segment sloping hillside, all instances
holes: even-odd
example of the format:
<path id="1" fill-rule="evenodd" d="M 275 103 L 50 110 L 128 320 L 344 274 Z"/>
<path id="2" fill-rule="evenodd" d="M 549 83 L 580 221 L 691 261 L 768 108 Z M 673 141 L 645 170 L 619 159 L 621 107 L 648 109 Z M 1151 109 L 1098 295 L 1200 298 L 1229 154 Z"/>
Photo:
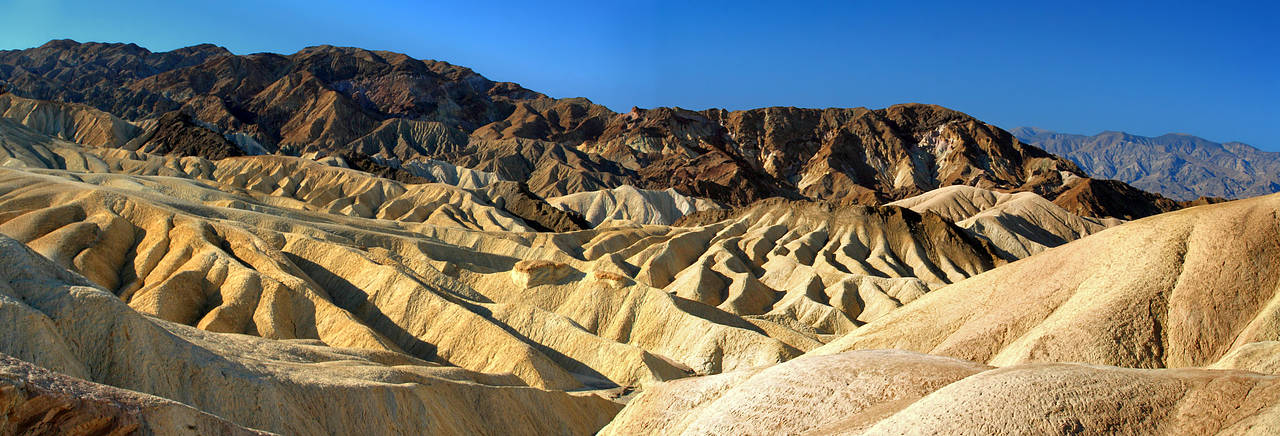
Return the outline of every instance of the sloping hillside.
<path id="1" fill-rule="evenodd" d="M 899 348 L 1003 365 L 1025 362 L 1082 362 L 1140 368 L 1200 367 L 1209 365 L 1251 342 L 1280 340 L 1279 272 L 1271 266 L 1280 258 L 1280 194 L 1193 208 L 1130 222 L 932 292 L 921 299 L 815 351 L 821 354 L 857 349 Z"/>
<path id="2" fill-rule="evenodd" d="M 1069 363 L 1023 364 L 997 368 L 962 360 L 894 350 L 878 350 L 803 357 L 768 368 L 670 382 L 655 386 L 636 397 L 601 434 L 610 435 L 643 434 L 713 435 L 718 434 L 856 434 L 865 435 L 922 434 L 1006 435 L 1029 434 L 1110 434 L 1116 431 L 1159 435 L 1191 430 L 1199 434 L 1269 434 L 1280 430 L 1280 377 L 1240 371 L 1185 370 L 1143 370 Z"/>

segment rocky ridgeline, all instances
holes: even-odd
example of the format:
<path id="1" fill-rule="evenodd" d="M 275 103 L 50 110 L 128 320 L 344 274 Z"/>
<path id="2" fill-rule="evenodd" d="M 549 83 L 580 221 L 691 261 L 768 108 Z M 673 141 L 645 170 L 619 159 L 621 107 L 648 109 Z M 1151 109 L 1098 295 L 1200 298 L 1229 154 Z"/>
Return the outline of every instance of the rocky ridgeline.
<path id="1" fill-rule="evenodd" d="M 206 44 L 157 54 L 133 45 L 82 43 L 63 40 L 27 50 L 0 51 L 0 76 L 18 96 L 83 104 L 134 122 L 155 124 L 159 142 L 146 150 L 209 157 L 234 155 L 236 149 L 212 135 L 173 124 L 171 112 L 179 111 L 255 153 L 361 155 L 387 162 L 441 160 L 526 184 L 534 195 L 545 198 L 631 185 L 643 189 L 670 189 L 737 207 L 774 196 L 861 204 L 881 204 L 956 183 L 1006 191 L 1032 191 L 1054 202 L 1088 177 L 1075 164 L 1022 143 L 1007 132 L 959 112 L 931 105 L 909 104 L 880 109 L 806 109 L 779 107 L 739 111 L 656 108 L 617 113 L 583 98 L 554 99 L 512 83 L 491 81 L 467 68 L 390 52 L 327 46 L 311 47 L 290 55 L 263 53 L 239 56 Z M 1158 196 L 1134 194 L 1128 187 L 1105 184 L 1081 189 L 1104 191 L 1092 196 L 1073 196 L 1064 202 L 1096 201 L 1070 209 L 1100 217 L 1133 218 L 1181 207 Z M 177 131 L 184 132 L 190 144 L 175 144 Z M 1137 205 L 1124 211 L 1117 204 Z"/>

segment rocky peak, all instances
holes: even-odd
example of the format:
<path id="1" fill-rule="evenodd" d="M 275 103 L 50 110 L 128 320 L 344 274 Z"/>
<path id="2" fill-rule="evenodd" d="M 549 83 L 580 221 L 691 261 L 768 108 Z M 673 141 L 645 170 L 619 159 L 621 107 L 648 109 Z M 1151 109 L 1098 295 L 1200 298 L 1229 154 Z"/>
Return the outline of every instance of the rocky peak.
<path id="1" fill-rule="evenodd" d="M 290 55 L 259 54 L 238 56 L 210 44 L 156 54 L 135 46 L 54 41 L 39 48 L 0 53 L 0 75 L 16 93 L 47 99 L 84 103 L 131 120 L 153 119 L 180 109 L 223 133 L 250 138 L 266 150 L 287 153 L 375 150 L 378 157 L 405 161 L 427 158 L 519 175 L 538 195 L 564 195 L 575 190 L 633 184 L 644 189 L 673 189 L 737 206 L 770 196 L 873 204 L 914 195 L 942 186 L 962 184 L 1002 190 L 1034 190 L 1047 194 L 1065 192 L 1066 184 L 1085 175 L 1072 163 L 1021 143 L 1007 132 L 957 111 L 928 104 L 901 104 L 882 109 L 850 108 L 813 109 L 778 107 L 732 111 L 721 109 L 696 111 L 673 107 L 638 108 L 619 114 L 585 99 L 554 99 L 512 83 L 492 81 L 467 68 L 432 60 L 418 60 L 400 53 L 331 46 L 311 46 Z M 388 122 L 405 128 L 387 130 Z"/>

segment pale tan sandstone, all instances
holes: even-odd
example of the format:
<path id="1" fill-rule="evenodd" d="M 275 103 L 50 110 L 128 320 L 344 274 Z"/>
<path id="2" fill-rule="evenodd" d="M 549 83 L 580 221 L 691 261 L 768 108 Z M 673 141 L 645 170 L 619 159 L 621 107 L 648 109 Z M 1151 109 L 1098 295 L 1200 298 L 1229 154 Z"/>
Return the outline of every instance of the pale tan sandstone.
<path id="1" fill-rule="evenodd" d="M 1240 371 L 1219 371 L 1199 369 L 1146 370 L 1064 363 L 1024 364 L 995 369 L 974 362 L 894 350 L 868 350 L 829 355 L 810 355 L 765 369 L 746 370 L 657 384 L 634 398 L 601 434 L 664 434 L 699 435 L 722 434 L 959 434 L 963 435 L 1016 434 L 1271 434 L 1280 429 L 1280 377 Z"/>
<path id="2" fill-rule="evenodd" d="M 1280 299 L 1276 298 L 1280 275 L 1272 260 L 1280 258 L 1280 196 L 1274 195 L 1188 209 L 1131 222 L 932 292 L 813 352 L 832 353 L 855 349 L 900 348 L 1006 365 L 1027 362 L 1073 361 L 1143 368 L 1207 366 L 1248 343 L 1280 340 Z"/>
<path id="3" fill-rule="evenodd" d="M 1246 344 L 1236 347 L 1221 359 L 1209 366 L 1209 368 L 1220 369 L 1237 369 L 1269 374 L 1280 374 L 1280 341 L 1262 341 Z"/>
<path id="4" fill-rule="evenodd" d="M 855 421 L 872 423 L 948 384 L 990 368 L 984 365 L 953 359 L 896 351 L 868 351 L 829 356 L 803 357 L 762 370 L 751 370 L 670 382 L 651 387 L 631 402 L 601 434 L 796 434 L 819 429 L 831 423 Z"/>
<path id="5" fill-rule="evenodd" d="M 117 147 L 123 145 L 135 136 L 141 133 L 142 129 L 128 122 L 110 114 L 86 105 L 24 98 L 10 93 L 2 93 L 0 97 L 0 118 L 12 120 L 37 132 L 63 140 L 90 146 L 103 147 Z"/>
<path id="6" fill-rule="evenodd" d="M 861 434 L 878 435 L 902 433 L 976 435 L 1052 434 L 1146 434 L 1265 435 L 1280 432 L 1280 378 L 1247 372 L 1192 369 L 1162 370 L 1145 370 L 1057 363 L 1020 365 L 983 372 L 942 388 L 876 424 Z"/>
<path id="7" fill-rule="evenodd" d="M 932 212 L 947 218 L 974 235 L 989 241 L 998 249 L 1002 257 L 1011 260 L 1023 258 L 1047 249 L 1093 234 L 1122 222 L 1113 218 L 1104 219 L 1078 216 L 1033 192 L 1003 193 L 965 185 L 955 185 L 937 189 L 917 196 L 893 202 L 888 204 L 909 208 L 919 213 Z"/>
<path id="8" fill-rule="evenodd" d="M 697 211 L 723 208 L 713 201 L 701 198 L 686 196 L 672 189 L 661 191 L 638 189 L 630 185 L 624 185 L 613 189 L 576 193 L 546 199 L 552 205 L 579 213 L 594 226 L 630 224 L 670 225 L 683 216 Z"/>
<path id="9" fill-rule="evenodd" d="M 424 432 L 438 433 L 541 434 L 552 433 L 583 434 L 605 425 L 618 406 L 600 397 L 551 392 L 520 386 L 515 378 L 491 376 L 428 363 L 396 353 L 336 348 L 315 344 L 263 339 L 242 335 L 209 332 L 142 316 L 108 292 L 92 285 L 88 280 L 59 267 L 11 239 L 0 237 L 0 318 L 10 328 L 0 335 L 0 351 L 67 375 L 179 401 L 244 426 L 287 434 L 374 433 L 397 434 Z M 488 414 L 501 411 L 501 420 Z"/>

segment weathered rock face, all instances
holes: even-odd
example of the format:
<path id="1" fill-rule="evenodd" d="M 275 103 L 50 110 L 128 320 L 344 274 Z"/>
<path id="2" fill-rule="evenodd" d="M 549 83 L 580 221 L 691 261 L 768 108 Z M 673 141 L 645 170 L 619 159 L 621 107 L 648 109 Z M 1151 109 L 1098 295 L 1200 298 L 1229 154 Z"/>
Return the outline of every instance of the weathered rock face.
<path id="1" fill-rule="evenodd" d="M 519 286 L 526 288 L 550 284 L 556 284 L 569 275 L 573 269 L 566 264 L 557 262 L 530 260 L 523 260 L 515 264 L 511 272 L 512 280 Z"/>
<path id="2" fill-rule="evenodd" d="M 188 433 L 214 435 L 255 435 L 268 433 L 244 428 L 186 405 L 162 398 L 99 384 L 56 373 L 0 353 L 0 434 L 11 435 L 25 434 L 94 435 L 159 435 Z"/>
<path id="3" fill-rule="evenodd" d="M 920 216 L 904 209 L 857 207 L 833 211 L 817 204 L 776 202 L 741 217 L 694 228 L 626 227 L 553 234 L 498 233 L 520 223 L 490 206 L 473 203 L 462 189 L 422 184 L 408 190 L 393 182 L 296 158 L 256 156 L 202 162 L 197 158 L 148 157 L 166 164 L 107 157 L 96 165 L 162 173 L 164 177 L 85 172 L 0 170 L 0 187 L 16 194 L 0 202 L 9 213 L 0 216 L 0 229 L 113 292 L 137 311 L 206 330 L 247 334 L 278 340 L 316 339 L 332 345 L 387 351 L 403 350 L 413 356 L 485 372 L 511 373 L 536 386 L 567 389 L 588 385 L 635 385 L 682 376 L 689 372 L 712 373 L 783 361 L 919 296 L 936 286 L 990 269 L 995 259 L 984 247 L 935 215 Z M 391 215 L 428 217 L 423 221 L 374 219 Z M 356 200 L 336 195 L 337 190 L 352 193 Z"/>
<path id="4" fill-rule="evenodd" d="M 937 189 L 921 195 L 894 202 L 889 205 L 909 208 L 919 213 L 936 213 L 953 222 L 973 235 L 990 242 L 1003 259 L 1014 261 L 1122 223 L 1117 219 L 1097 219 L 1078 215 L 1031 192 L 1021 192 L 1014 194 L 1001 193 L 963 185 L 955 185 Z"/>
<path id="5" fill-rule="evenodd" d="M 34 49 L 1 51 L 2 63 L 15 67 L 4 79 L 9 82 L 10 91 L 23 96 L 37 99 L 87 103 L 102 110 L 130 119 L 137 118 L 144 114 L 157 115 L 179 108 L 172 101 L 160 95 L 127 89 L 126 85 L 133 81 L 174 69 L 197 65 L 212 57 L 230 55 L 224 48 L 206 44 L 160 53 L 153 53 L 134 44 L 79 43 L 69 40 L 55 40 Z"/>
<path id="6" fill-rule="evenodd" d="M 181 156 L 197 156 L 207 159 L 216 160 L 245 154 L 238 147 L 216 132 L 198 124 L 191 116 L 176 110 L 163 115 L 156 120 L 152 129 L 128 142 L 123 148 L 131 150 L 137 150 L 155 154 L 171 154 Z"/>
<path id="7" fill-rule="evenodd" d="M 893 412 L 887 405 L 904 405 L 916 401 L 941 387 L 990 368 L 984 365 L 954 359 L 892 351 L 850 353 L 835 356 L 801 357 L 772 367 L 747 370 L 658 384 L 635 398 L 602 433 L 608 435 L 639 434 L 805 434 L 864 414 L 873 419 Z"/>
<path id="8" fill-rule="evenodd" d="M 674 108 L 636 109 L 621 115 L 581 98 L 555 100 L 512 83 L 493 82 L 465 68 L 435 61 L 420 61 L 398 53 L 326 46 L 312 47 L 287 56 L 264 54 L 236 56 L 211 45 L 155 54 L 133 45 L 90 44 L 56 41 L 37 48 L 0 53 L 0 80 L 7 80 L 18 95 L 83 103 L 134 120 L 149 120 L 179 109 L 230 137 L 268 152 L 287 154 L 354 152 L 374 158 L 401 162 L 434 159 L 493 173 L 506 180 L 526 183 L 532 193 L 544 198 L 629 185 L 644 189 L 669 189 L 739 207 L 767 197 L 800 198 L 858 204 L 880 204 L 956 183 L 998 190 L 1031 190 L 1053 201 L 1086 176 L 1073 163 L 1023 144 L 1007 132 L 955 111 L 931 105 L 909 104 L 880 109 L 803 109 L 779 107 L 741 111 L 709 110 L 697 112 Z M 1136 194 L 1123 197 L 1133 210 L 1118 211 L 1099 206 L 1093 216 L 1135 217 L 1134 211 L 1170 210 L 1162 198 Z M 177 150 L 199 153 L 210 147 Z"/>
<path id="9" fill-rule="evenodd" d="M 736 148 L 775 177 L 796 182 L 796 188 L 808 197 L 829 200 L 839 200 L 856 193 L 857 187 L 868 188 L 882 196 L 895 199 L 918 194 L 941 186 L 964 184 L 986 188 L 1017 189 L 1037 175 L 1061 171 L 1079 173 L 1073 165 L 1037 149 L 1020 144 L 1006 132 L 961 113 L 936 106 L 910 104 L 893 106 L 882 110 L 769 108 L 738 112 L 711 112 L 739 143 Z"/>
<path id="10" fill-rule="evenodd" d="M 427 183 L 429 179 L 414 174 L 407 170 L 380 163 L 366 155 L 350 151 L 331 153 L 320 161 L 334 165 L 358 170 L 374 176 L 393 180 L 401 183 L 414 184 Z"/>
<path id="11" fill-rule="evenodd" d="M 740 187 L 734 194 L 741 198 L 726 198 L 705 187 L 697 194 L 739 205 L 764 196 L 787 195 L 834 201 L 850 201 L 868 204 L 915 195 L 945 185 L 966 184 L 991 189 L 1031 189 L 1028 183 L 1064 172 L 1077 176 L 1083 175 L 1072 163 L 1020 143 L 1008 133 L 963 114 L 936 106 L 907 104 L 881 110 L 768 108 L 739 111 L 712 110 L 695 112 L 673 109 L 634 110 L 614 118 L 599 137 L 581 147 L 634 167 L 649 184 L 673 178 L 672 183 L 697 189 L 699 183 Z M 705 174 L 691 179 L 680 174 L 678 167 Z"/>
<path id="12" fill-rule="evenodd" d="M 308 48 L 289 56 L 266 54 L 235 56 L 220 47 L 204 45 L 156 54 L 131 44 L 80 44 L 73 41 L 55 41 L 38 48 L 0 53 L 0 63 L 19 67 L 4 77 L 18 94 L 44 99 L 83 102 L 130 119 L 153 118 L 173 110 L 185 109 L 205 121 L 229 130 L 244 130 L 278 147 L 306 148 L 344 145 L 371 131 L 378 121 L 388 118 L 440 121 L 469 131 L 505 117 L 514 110 L 513 100 L 546 98 L 513 84 L 492 82 L 467 69 L 435 61 L 419 61 L 400 54 L 325 46 Z"/>
<path id="13" fill-rule="evenodd" d="M 1178 209 L 1186 205 L 1153 194 L 1142 191 L 1118 181 L 1110 180 L 1085 179 L 1064 190 L 1054 198 L 1054 203 L 1075 214 L 1093 217 L 1112 217 L 1122 219 L 1135 219 L 1154 215 Z"/>
<path id="14" fill-rule="evenodd" d="M 523 183 L 502 181 L 493 183 L 480 191 L 503 209 L 523 219 L 538 231 L 545 231 L 566 232 L 590 228 L 590 224 L 578 213 L 574 211 L 557 208 L 531 192 Z"/>

